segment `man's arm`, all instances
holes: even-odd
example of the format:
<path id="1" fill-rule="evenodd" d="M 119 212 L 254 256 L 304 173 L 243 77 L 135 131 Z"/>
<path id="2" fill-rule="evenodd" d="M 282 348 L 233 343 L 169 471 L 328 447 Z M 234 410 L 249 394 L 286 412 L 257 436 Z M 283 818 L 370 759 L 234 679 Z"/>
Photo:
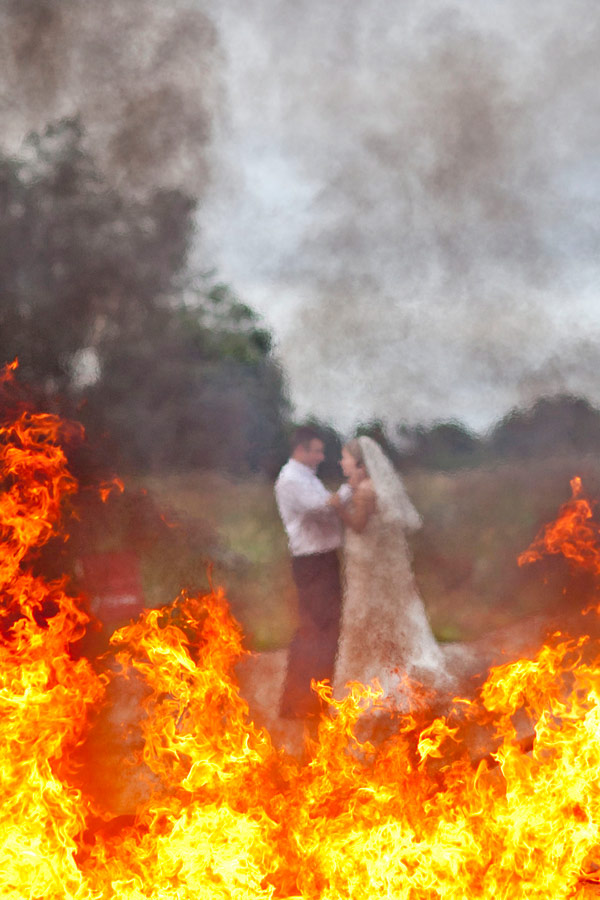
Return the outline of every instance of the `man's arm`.
<path id="1" fill-rule="evenodd" d="M 376 495 L 371 485 L 363 482 L 356 490 L 353 497 L 353 501 L 351 505 L 344 502 L 339 495 L 333 495 L 329 502 L 331 506 L 335 508 L 342 521 L 355 532 L 360 533 L 364 530 L 369 519 L 375 510 L 376 500 Z"/>
<path id="2" fill-rule="evenodd" d="M 284 510 L 294 515 L 318 520 L 329 519 L 335 514 L 329 503 L 331 494 L 316 478 L 314 482 L 299 483 L 291 480 L 279 481 L 275 487 L 276 498 L 280 511 Z"/>

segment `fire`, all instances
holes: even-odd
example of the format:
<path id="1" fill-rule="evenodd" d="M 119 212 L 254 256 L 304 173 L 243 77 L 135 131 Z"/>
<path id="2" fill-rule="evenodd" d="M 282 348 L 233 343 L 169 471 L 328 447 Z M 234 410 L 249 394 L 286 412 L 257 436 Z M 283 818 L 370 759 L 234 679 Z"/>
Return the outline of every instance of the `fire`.
<path id="1" fill-rule="evenodd" d="M 243 651 L 242 636 L 219 589 L 204 597 L 183 597 L 161 610 L 151 610 L 112 636 L 113 649 L 124 677 L 144 680 L 143 751 L 132 763 L 149 771 L 147 793 L 130 816 L 116 821 L 75 771 L 75 750 L 85 742 L 93 711 L 102 704 L 111 673 L 98 674 L 86 659 L 75 659 L 70 647 L 87 623 L 80 599 L 70 595 L 65 581 L 49 583 L 32 574 L 30 563 L 34 550 L 58 532 L 61 502 L 77 489 L 60 445 L 65 426 L 52 416 L 26 414 L 0 431 L 1 496 L 0 501 L 2 603 L 0 653 L 0 880 L 2 897 L 53 900 L 189 900 L 228 898 L 271 900 L 363 900 L 374 898 L 566 898 L 585 896 L 599 879 L 600 767 L 600 658 L 590 639 L 575 641 L 558 634 L 534 657 L 494 668 L 476 700 L 457 700 L 450 714 L 425 722 L 415 714 L 399 717 L 384 741 L 365 740 L 361 722 L 384 711 L 377 686 L 354 685 L 345 699 L 333 701 L 329 685 L 316 686 L 331 708 L 300 761 L 275 746 L 267 732 L 253 724 L 232 672 Z M 545 548 L 586 566 L 599 557 L 578 544 L 594 530 L 582 499 L 575 497 L 568 522 L 561 516 L 546 533 Z M 494 726 L 498 747 L 492 756 L 474 764 L 460 738 L 460 725 L 465 719 Z M 536 730 L 531 752 L 521 747 L 517 717 L 528 717 Z"/>
<path id="2" fill-rule="evenodd" d="M 51 416 L 23 414 L 17 422 L 0 430 L 0 468 L 4 491 L 0 498 L 0 589 L 2 597 L 0 656 L 0 795 L 0 867 L 4 897 L 76 897 L 85 881 L 76 862 L 78 839 L 85 825 L 86 807 L 80 792 L 69 784 L 69 753 L 83 738 L 88 708 L 102 699 L 103 683 L 84 659 L 72 661 L 67 646 L 80 635 L 86 619 L 74 599 L 65 594 L 65 583 L 47 583 L 32 574 L 25 564 L 28 554 L 54 534 L 62 497 L 77 489 L 58 441 L 61 425 Z"/>
<path id="3" fill-rule="evenodd" d="M 563 505 L 556 520 L 545 526 L 530 548 L 519 556 L 518 563 L 522 565 L 538 560 L 545 554 L 560 554 L 569 560 L 572 567 L 598 575 L 600 574 L 600 527 L 594 522 L 592 506 L 586 498 L 581 496 L 582 484 L 578 476 L 571 480 L 572 499 Z"/>

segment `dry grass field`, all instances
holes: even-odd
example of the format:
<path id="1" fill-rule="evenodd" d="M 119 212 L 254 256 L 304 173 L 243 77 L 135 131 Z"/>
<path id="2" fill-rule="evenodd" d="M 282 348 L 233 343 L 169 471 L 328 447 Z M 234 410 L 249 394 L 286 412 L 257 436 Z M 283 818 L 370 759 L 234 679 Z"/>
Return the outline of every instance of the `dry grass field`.
<path id="1" fill-rule="evenodd" d="M 445 473 L 416 470 L 406 476 L 406 485 L 425 522 L 422 530 L 411 538 L 417 580 L 435 633 L 441 641 L 473 640 L 531 615 L 559 618 L 584 606 L 590 585 L 570 577 L 564 560 L 554 558 L 522 569 L 517 566 L 517 555 L 528 547 L 543 524 L 553 519 L 562 503 L 570 498 L 570 478 L 581 474 L 586 492 L 593 499 L 600 496 L 600 462 L 593 458 L 562 457 Z M 295 625 L 295 597 L 290 575 L 285 538 L 274 503 L 271 483 L 261 478 L 235 480 L 213 472 L 199 472 L 144 480 L 144 488 L 181 530 L 207 524 L 219 535 L 212 576 L 215 583 L 223 586 L 253 650 L 273 649 L 286 645 Z M 195 590 L 206 585 L 206 560 L 185 550 L 178 556 L 171 547 L 164 555 L 158 546 L 142 563 L 149 602 L 156 606 L 184 586 Z"/>
<path id="2" fill-rule="evenodd" d="M 164 509 L 167 516 L 184 528 L 206 523 L 218 534 L 219 551 L 211 562 L 213 583 L 224 588 L 235 616 L 242 625 L 250 647 L 257 650 L 273 649 L 288 643 L 295 625 L 295 595 L 288 562 L 286 539 L 278 517 L 271 484 L 260 477 L 236 481 L 217 472 L 198 472 L 145 480 L 144 485 L 158 505 Z M 171 584 L 171 589 L 187 588 L 194 590 L 207 584 L 206 559 L 188 557 L 178 564 L 180 579 L 179 585 Z M 170 567 L 176 561 L 162 558 L 152 564 L 147 591 L 154 606 L 159 604 L 159 592 L 163 594 L 170 579 Z"/>

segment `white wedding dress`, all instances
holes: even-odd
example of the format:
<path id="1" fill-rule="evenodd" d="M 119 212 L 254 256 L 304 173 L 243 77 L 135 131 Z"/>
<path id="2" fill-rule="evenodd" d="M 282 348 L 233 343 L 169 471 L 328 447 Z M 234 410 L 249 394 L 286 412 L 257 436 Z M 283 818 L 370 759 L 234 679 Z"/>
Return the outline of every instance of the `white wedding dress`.
<path id="1" fill-rule="evenodd" d="M 354 680 L 369 685 L 376 678 L 384 692 L 384 701 L 401 710 L 409 708 L 411 691 L 405 676 L 430 688 L 445 686 L 448 678 L 443 654 L 431 630 L 414 578 L 405 532 L 420 527 L 421 520 L 392 464 L 375 441 L 364 436 L 359 439 L 367 472 L 372 481 L 376 496 L 376 509 L 371 515 L 363 532 L 358 533 L 346 527 L 344 549 L 345 591 L 340 636 L 333 683 L 333 695 L 339 700 L 347 693 L 346 684 Z"/>

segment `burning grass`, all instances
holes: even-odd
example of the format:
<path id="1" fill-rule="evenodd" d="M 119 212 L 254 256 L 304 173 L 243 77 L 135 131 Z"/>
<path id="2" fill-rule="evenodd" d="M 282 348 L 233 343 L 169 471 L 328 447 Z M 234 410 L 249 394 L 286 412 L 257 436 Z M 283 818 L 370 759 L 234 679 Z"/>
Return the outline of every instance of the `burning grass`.
<path id="1" fill-rule="evenodd" d="M 579 898 L 596 879 L 600 857 L 600 659 L 593 641 L 558 635 L 533 658 L 494 668 L 476 700 L 457 701 L 450 715 L 426 721 L 416 713 L 395 718 L 393 731 L 380 744 L 359 738 L 361 713 L 378 710 L 378 691 L 355 684 L 343 702 L 332 702 L 326 685 L 318 689 L 331 706 L 302 762 L 274 746 L 268 732 L 252 724 L 232 671 L 242 653 L 242 635 L 221 592 L 181 598 L 164 610 L 151 610 L 113 635 L 112 644 L 120 676 L 92 665 L 72 652 L 87 622 L 79 598 L 70 596 L 64 579 L 50 583 L 30 572 L 31 555 L 57 531 L 62 498 L 77 490 L 61 449 L 61 423 L 51 416 L 24 415 L 0 431 L 0 462 L 3 491 L 0 500 L 2 606 L 0 652 L 0 848 L 1 896 L 15 900 L 158 900 L 218 899 L 367 900 L 374 898 Z M 149 772 L 147 790 L 129 816 L 114 819 L 108 796 L 95 792 L 93 764 L 77 772 L 76 761 L 94 716 L 115 677 L 136 678 L 144 685 L 141 753 L 131 764 Z M 494 726 L 499 746 L 493 758 L 474 765 L 459 741 L 457 722 L 465 719 Z M 520 746 L 515 721 L 520 714 L 536 724 L 532 751 Z"/>

